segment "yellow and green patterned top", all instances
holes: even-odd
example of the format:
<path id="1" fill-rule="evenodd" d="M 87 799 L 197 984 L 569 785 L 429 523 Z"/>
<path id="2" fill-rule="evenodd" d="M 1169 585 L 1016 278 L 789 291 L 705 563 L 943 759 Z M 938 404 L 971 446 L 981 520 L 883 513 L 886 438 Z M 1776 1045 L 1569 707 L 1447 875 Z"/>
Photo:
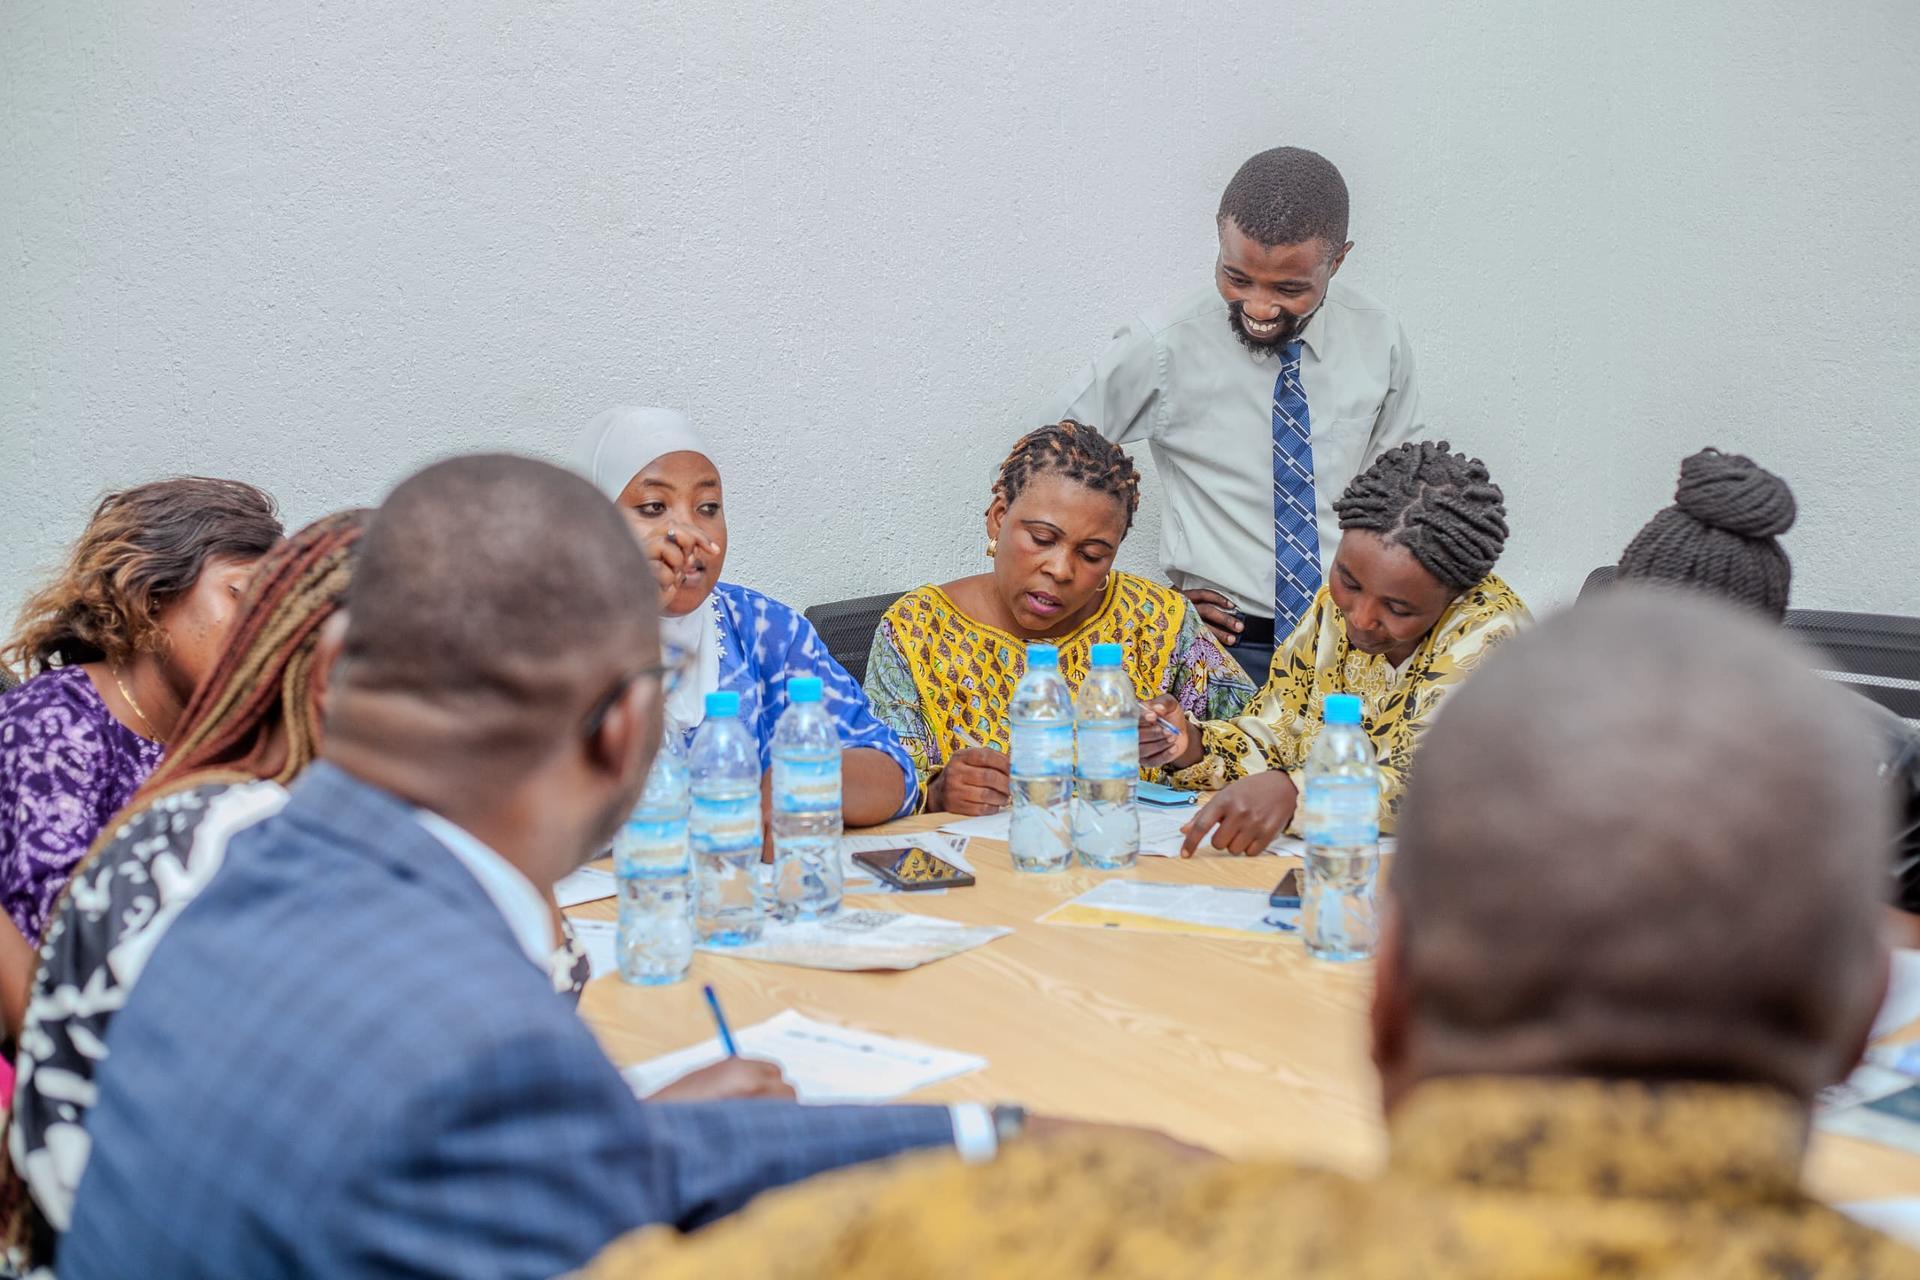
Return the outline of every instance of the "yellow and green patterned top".
<path id="1" fill-rule="evenodd" d="M 1276 651 L 1267 683 L 1239 717 L 1202 724 L 1203 760 L 1169 778 L 1173 784 L 1193 789 L 1218 789 L 1254 772 L 1286 770 L 1300 787 L 1303 767 L 1320 729 L 1322 700 L 1327 693 L 1357 694 L 1363 702 L 1363 725 L 1375 748 L 1382 772 L 1382 831 L 1392 833 L 1417 741 L 1448 694 L 1493 648 L 1513 636 L 1531 617 L 1518 596 L 1498 577 L 1490 575 L 1455 599 L 1409 658 L 1396 669 L 1381 655 L 1368 655 L 1350 648 L 1344 618 L 1323 585 L 1306 615 Z"/>
<path id="2" fill-rule="evenodd" d="M 1421 1086 L 1390 1116 L 1388 1171 L 1368 1182 L 1275 1162 L 1185 1162 L 1150 1140 L 1124 1135 L 1012 1143 L 993 1163 L 966 1167 L 950 1155 L 914 1157 L 831 1175 L 763 1197 L 738 1214 L 689 1237 L 656 1227 L 616 1240 L 586 1273 L 591 1280 L 672 1280 L 694 1276 L 835 1277 L 839 1280 L 962 1280 L 973 1277 L 1095 1277 L 1105 1280 L 1252 1277 L 1359 1280 L 1588 1280 L 1619 1276 L 1772 1280 L 1891 1280 L 1920 1277 L 1920 1256 L 1810 1199 L 1798 1186 L 1808 1122 L 1806 1108 L 1771 1090 L 1750 1087 L 1487 1077 L 1433 1081 Z"/>
<path id="3" fill-rule="evenodd" d="M 1025 668 L 1026 641 L 968 616 L 940 587 L 928 585 L 904 595 L 884 614 L 872 647 L 864 688 L 875 715 L 901 739 L 919 772 L 921 790 L 955 752 L 974 746 L 1009 750 L 1009 704 Z M 1114 571 L 1096 613 L 1057 641 L 1062 676 L 1076 692 L 1088 672 L 1095 643 L 1121 643 L 1138 698 L 1172 694 L 1192 719 L 1217 719 L 1237 715 L 1255 691 L 1254 683 L 1213 637 L 1182 594 L 1133 574 Z"/>

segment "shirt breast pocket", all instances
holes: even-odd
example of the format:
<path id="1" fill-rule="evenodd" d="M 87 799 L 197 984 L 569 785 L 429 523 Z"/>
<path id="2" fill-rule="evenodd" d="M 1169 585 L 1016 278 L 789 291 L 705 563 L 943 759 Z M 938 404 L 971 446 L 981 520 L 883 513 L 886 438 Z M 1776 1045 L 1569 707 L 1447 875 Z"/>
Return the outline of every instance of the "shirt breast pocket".
<path id="1" fill-rule="evenodd" d="M 1337 498 L 1359 472 L 1370 441 L 1375 420 L 1372 415 L 1361 417 L 1348 417 L 1325 425 L 1315 422 L 1310 430 L 1316 488 L 1324 495 Z"/>

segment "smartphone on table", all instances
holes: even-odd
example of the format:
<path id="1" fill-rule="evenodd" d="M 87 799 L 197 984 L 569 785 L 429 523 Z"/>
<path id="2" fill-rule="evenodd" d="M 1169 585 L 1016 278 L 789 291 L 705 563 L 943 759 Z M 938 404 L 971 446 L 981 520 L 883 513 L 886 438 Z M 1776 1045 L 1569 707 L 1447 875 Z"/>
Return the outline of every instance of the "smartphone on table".
<path id="1" fill-rule="evenodd" d="M 913 891 L 973 886 L 977 882 L 973 875 L 924 849 L 913 847 L 856 852 L 852 859 L 865 867 L 883 882 L 903 891 Z"/>

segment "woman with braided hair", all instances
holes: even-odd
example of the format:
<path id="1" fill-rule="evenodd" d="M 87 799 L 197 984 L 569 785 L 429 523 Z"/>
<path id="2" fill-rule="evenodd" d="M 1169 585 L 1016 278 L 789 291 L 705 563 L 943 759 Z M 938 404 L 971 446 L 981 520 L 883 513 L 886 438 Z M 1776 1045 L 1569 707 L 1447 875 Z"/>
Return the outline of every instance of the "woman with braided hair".
<path id="1" fill-rule="evenodd" d="M 1155 742 L 1151 762 L 1170 768 L 1176 785 L 1219 790 L 1188 826 L 1185 856 L 1211 836 L 1213 847 L 1236 854 L 1259 854 L 1280 832 L 1294 830 L 1303 766 L 1320 729 L 1322 697 L 1331 693 L 1356 694 L 1383 774 L 1381 830 L 1391 833 L 1418 739 L 1452 688 L 1528 618 L 1526 607 L 1492 571 L 1509 535 L 1503 497 L 1482 461 L 1451 452 L 1446 441 L 1408 443 L 1383 454 L 1349 485 L 1335 507 L 1343 533 L 1325 580 L 1307 613 L 1276 651 L 1268 682 L 1241 717 L 1193 725 L 1180 709 L 1162 700 L 1147 709 L 1177 731 Z"/>
<path id="2" fill-rule="evenodd" d="M 985 520 L 990 570 L 941 586 L 927 585 L 905 595 L 888 610 L 875 636 L 865 685 L 876 712 L 897 733 L 913 760 L 933 810 L 970 814 L 997 812 L 1010 799 L 1008 703 L 1025 669 L 1026 643 L 1045 640 L 1059 646 L 1061 673 L 1075 689 L 1087 673 L 1094 643 L 1121 642 L 1136 692 L 1143 700 L 1161 695 L 1196 716 L 1213 720 L 1237 714 L 1255 687 L 1179 592 L 1111 568 L 1137 509 L 1139 476 L 1126 452 L 1090 427 L 1069 419 L 1036 430 L 1018 442 L 1001 466 Z M 1163 737 L 1158 727 L 1146 727 L 1142 739 Z"/>

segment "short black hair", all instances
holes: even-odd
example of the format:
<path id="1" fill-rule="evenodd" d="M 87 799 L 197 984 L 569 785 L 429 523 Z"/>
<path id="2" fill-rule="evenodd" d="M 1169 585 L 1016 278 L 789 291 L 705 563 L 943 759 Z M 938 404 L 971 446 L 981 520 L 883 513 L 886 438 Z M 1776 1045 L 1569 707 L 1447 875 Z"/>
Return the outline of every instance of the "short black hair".
<path id="1" fill-rule="evenodd" d="M 1321 155 L 1298 147 L 1277 147 L 1254 155 L 1239 168 L 1223 194 L 1216 219 L 1233 221 L 1242 233 L 1266 247 L 1297 244 L 1316 239 L 1324 240 L 1334 254 L 1347 243 L 1349 219 L 1349 191 L 1338 169 Z"/>
<path id="2" fill-rule="evenodd" d="M 1457 591 L 1473 587 L 1489 573 L 1500 556 L 1509 533 L 1503 495 L 1481 460 L 1450 452 L 1447 441 L 1409 442 L 1386 452 L 1354 480 L 1334 504 L 1341 530 L 1363 529 L 1406 548 L 1424 568 L 1443 584 Z"/>
<path id="3" fill-rule="evenodd" d="M 617 674 L 657 655 L 656 594 L 644 552 L 615 507 L 582 478 L 547 463 L 508 455 L 474 455 L 436 463 L 403 482 L 381 506 L 364 541 L 355 577 L 340 678 L 342 690 L 378 691 L 458 709 L 478 752 L 492 723 L 520 743 L 554 741 L 576 723 Z"/>

